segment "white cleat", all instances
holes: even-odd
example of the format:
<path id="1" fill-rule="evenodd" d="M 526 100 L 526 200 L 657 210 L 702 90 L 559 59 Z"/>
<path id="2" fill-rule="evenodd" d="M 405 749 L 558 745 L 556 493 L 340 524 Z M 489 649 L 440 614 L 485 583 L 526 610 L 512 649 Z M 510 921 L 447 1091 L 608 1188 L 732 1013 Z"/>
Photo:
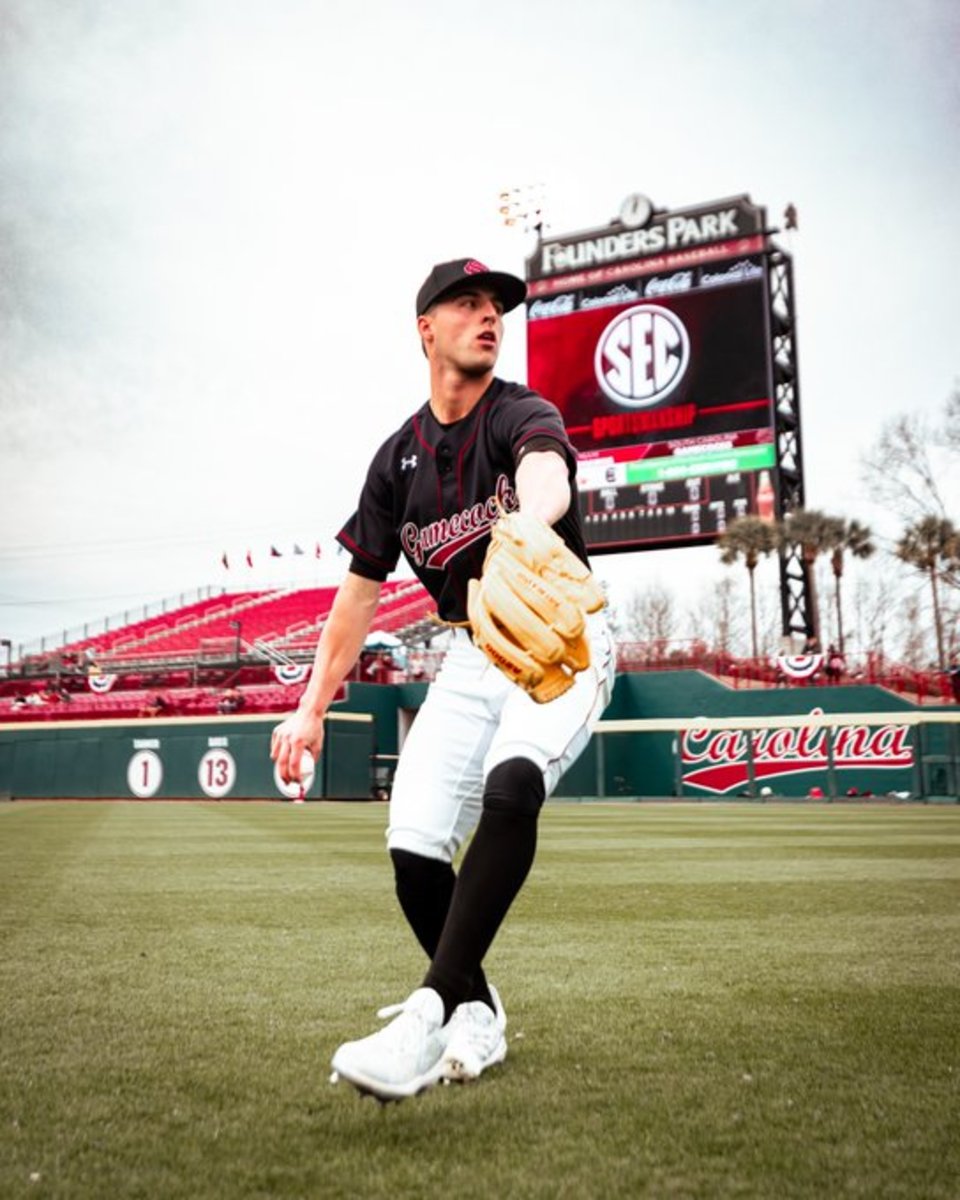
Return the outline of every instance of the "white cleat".
<path id="1" fill-rule="evenodd" d="M 372 1095 L 383 1102 L 410 1097 L 437 1083 L 442 1076 L 447 1027 L 443 1023 L 443 1003 L 438 993 L 431 988 L 419 988 L 403 1003 L 380 1010 L 379 1017 L 395 1017 L 388 1025 L 366 1038 L 342 1044 L 334 1054 L 331 1065 L 335 1074 L 349 1082 L 362 1093 Z"/>
<path id="2" fill-rule="evenodd" d="M 485 1003 L 478 1001 L 466 1002 L 458 1006 L 446 1028 L 447 1042 L 442 1058 L 442 1075 L 446 1081 L 464 1082 L 476 1079 L 489 1067 L 503 1061 L 507 1053 L 506 1029 L 507 1019 L 498 992 L 490 985 L 490 992 L 496 1008 L 495 1013 Z"/>

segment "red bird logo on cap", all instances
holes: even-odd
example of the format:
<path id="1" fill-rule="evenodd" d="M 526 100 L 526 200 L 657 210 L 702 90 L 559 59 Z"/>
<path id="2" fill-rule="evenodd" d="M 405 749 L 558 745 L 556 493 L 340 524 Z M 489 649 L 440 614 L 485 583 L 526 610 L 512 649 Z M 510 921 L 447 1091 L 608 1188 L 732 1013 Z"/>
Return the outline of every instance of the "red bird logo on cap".
<path id="1" fill-rule="evenodd" d="M 485 273 L 489 273 L 489 268 L 476 260 L 469 260 L 464 267 L 464 273 L 470 275 Z"/>

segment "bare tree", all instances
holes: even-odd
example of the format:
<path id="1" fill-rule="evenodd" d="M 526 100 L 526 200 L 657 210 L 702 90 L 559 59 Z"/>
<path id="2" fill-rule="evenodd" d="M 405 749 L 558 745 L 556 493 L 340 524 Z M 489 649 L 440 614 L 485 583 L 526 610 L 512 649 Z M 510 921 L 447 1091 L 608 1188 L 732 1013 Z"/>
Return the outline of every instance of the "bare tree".
<path id="1" fill-rule="evenodd" d="M 957 599 L 948 597 L 943 600 L 944 655 L 947 663 L 954 665 L 960 665 L 960 603 Z"/>
<path id="2" fill-rule="evenodd" d="M 946 506 L 938 481 L 938 473 L 931 459 L 931 447 L 934 436 L 928 421 L 919 412 L 899 416 L 884 425 L 876 442 L 861 460 L 862 472 L 875 500 L 897 512 L 912 517 L 933 513 L 946 516 Z"/>
<path id="3" fill-rule="evenodd" d="M 858 579 L 854 591 L 854 640 L 856 645 L 881 664 L 887 655 L 890 616 L 897 610 L 893 584 L 888 574 L 881 574 L 873 579 Z"/>
<path id="4" fill-rule="evenodd" d="M 697 606 L 688 613 L 688 620 L 691 637 L 703 642 L 718 654 L 725 655 L 736 653 L 743 629 L 743 606 L 736 601 L 736 585 L 732 578 L 726 576 L 715 583 L 711 581 L 699 600 Z"/>
<path id="5" fill-rule="evenodd" d="M 861 458 L 861 475 L 875 501 L 889 508 L 901 518 L 913 520 L 926 515 L 949 516 L 949 501 L 943 490 L 944 480 L 957 477 L 960 467 L 960 388 L 955 387 L 944 404 L 942 423 L 935 423 L 918 411 L 903 414 L 884 424 L 875 443 Z"/>
<path id="6" fill-rule="evenodd" d="M 714 591 L 714 622 L 716 645 L 721 652 L 730 653 L 735 649 L 743 633 L 743 615 L 742 606 L 736 601 L 734 581 L 729 576 L 718 583 Z"/>
<path id="7" fill-rule="evenodd" d="M 673 595 L 662 584 L 653 584 L 631 595 L 627 602 L 623 620 L 623 632 L 629 639 L 646 643 L 653 655 L 660 658 L 665 654 L 668 644 L 675 634 L 677 619 Z"/>
<path id="8" fill-rule="evenodd" d="M 700 596 L 696 604 L 687 608 L 685 616 L 684 636 L 688 637 L 692 643 L 698 643 L 708 648 L 713 646 L 713 636 L 712 625 L 709 615 L 708 603 L 710 599 L 710 590 L 704 595 Z"/>
<path id="9" fill-rule="evenodd" d="M 625 634 L 622 624 L 622 618 L 619 610 L 613 602 L 611 594 L 611 586 L 608 580 L 600 578 L 599 585 L 604 596 L 606 604 L 605 615 L 610 634 L 615 642 L 619 642 L 624 638 Z"/>
<path id="10" fill-rule="evenodd" d="M 782 640 L 782 616 L 779 589 L 762 590 L 758 596 L 757 613 L 758 639 L 758 657 L 769 660 L 778 653 Z"/>
<path id="11" fill-rule="evenodd" d="M 960 385 L 956 385 L 945 403 L 944 421 L 940 434 L 941 444 L 950 452 L 960 456 Z"/>
<path id="12" fill-rule="evenodd" d="M 922 619 L 922 610 L 919 598 L 915 595 L 910 595 L 900 610 L 900 630 L 901 644 L 900 657 L 905 665 L 915 670 L 921 670 L 927 665 L 927 628 Z"/>

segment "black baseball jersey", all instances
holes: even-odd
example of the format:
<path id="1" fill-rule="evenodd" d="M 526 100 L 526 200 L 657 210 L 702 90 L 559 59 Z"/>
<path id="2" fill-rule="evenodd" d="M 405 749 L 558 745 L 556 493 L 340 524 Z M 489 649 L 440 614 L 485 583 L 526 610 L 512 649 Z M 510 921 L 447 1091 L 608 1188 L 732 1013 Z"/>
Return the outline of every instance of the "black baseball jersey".
<path id="1" fill-rule="evenodd" d="M 502 507 L 508 511 L 516 510 L 515 471 L 522 454 L 535 448 L 561 451 L 567 461 L 573 498 L 567 512 L 554 529 L 581 560 L 588 562 L 576 496 L 576 457 L 556 407 L 524 386 L 495 379 L 469 415 L 447 426 L 438 422 L 427 403 L 379 448 L 370 466 L 357 509 L 336 538 L 353 555 L 351 570 L 371 579 L 384 581 L 397 565 L 401 551 L 437 604 L 440 617 L 447 621 L 466 621 L 467 580 L 480 577 L 492 527 Z"/>

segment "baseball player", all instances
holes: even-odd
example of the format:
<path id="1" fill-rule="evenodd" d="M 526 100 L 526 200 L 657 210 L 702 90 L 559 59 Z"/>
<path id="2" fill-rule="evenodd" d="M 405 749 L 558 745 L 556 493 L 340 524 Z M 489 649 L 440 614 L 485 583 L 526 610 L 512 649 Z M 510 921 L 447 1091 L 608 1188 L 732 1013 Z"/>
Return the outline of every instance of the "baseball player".
<path id="1" fill-rule="evenodd" d="M 430 370 L 430 398 L 376 451 L 355 511 L 337 537 L 352 559 L 319 641 L 313 671 L 297 711 L 275 729 L 270 752 L 285 780 L 298 780 L 303 750 L 320 755 L 324 714 L 365 642 L 382 586 L 402 554 L 436 601 L 440 618 L 454 626 L 448 653 L 402 748 L 391 795 L 387 839 L 400 907 L 431 963 L 421 984 L 404 1002 L 379 1013 L 394 1019 L 366 1038 L 342 1044 L 333 1057 L 334 1074 L 384 1101 L 413 1095 L 442 1079 L 471 1080 L 506 1056 L 506 1016 L 496 990 L 484 976 L 483 959 L 533 864 L 540 807 L 588 741 L 590 726 L 609 702 L 615 663 L 598 589 L 590 575 L 575 495 L 575 456 L 557 409 L 526 387 L 494 377 L 506 313 L 523 303 L 526 288 L 520 279 L 465 259 L 435 265 L 416 296 L 417 328 Z M 452 863 L 470 833 L 473 837 L 456 874 Z"/>

